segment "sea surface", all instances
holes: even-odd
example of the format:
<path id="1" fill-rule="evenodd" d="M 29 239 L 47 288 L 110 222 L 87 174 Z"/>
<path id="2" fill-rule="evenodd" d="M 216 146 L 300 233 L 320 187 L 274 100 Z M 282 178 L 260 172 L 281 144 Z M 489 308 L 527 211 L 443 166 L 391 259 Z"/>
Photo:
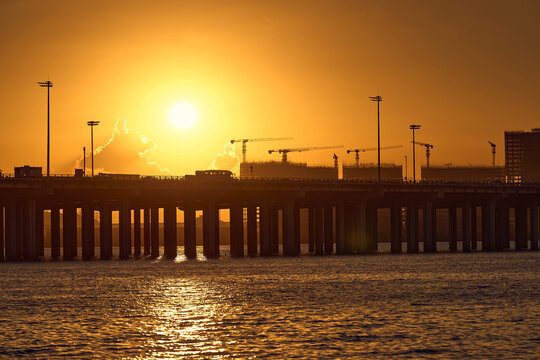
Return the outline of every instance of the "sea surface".
<path id="1" fill-rule="evenodd" d="M 261 358 L 284 359 L 345 358 L 536 359 L 540 358 L 540 252 L 509 252 L 502 253 L 456 253 L 350 256 L 249 258 L 187 261 L 180 257 L 177 261 L 159 260 L 42 262 L 38 263 L 0 263 L 0 359 L 24 358 L 98 358 L 102 359 L 131 358 L 165 359 L 172 358 Z"/>

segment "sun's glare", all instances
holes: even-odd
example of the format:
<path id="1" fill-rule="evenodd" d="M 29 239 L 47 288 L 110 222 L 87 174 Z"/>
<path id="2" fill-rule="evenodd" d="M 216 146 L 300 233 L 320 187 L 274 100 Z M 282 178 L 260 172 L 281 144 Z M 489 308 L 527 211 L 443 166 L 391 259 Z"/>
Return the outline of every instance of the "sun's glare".
<path id="1" fill-rule="evenodd" d="M 182 102 L 174 105 L 171 109 L 169 114 L 170 122 L 176 127 L 181 129 L 185 129 L 189 128 L 194 125 L 197 119 L 197 111 L 192 105 L 188 103 Z"/>

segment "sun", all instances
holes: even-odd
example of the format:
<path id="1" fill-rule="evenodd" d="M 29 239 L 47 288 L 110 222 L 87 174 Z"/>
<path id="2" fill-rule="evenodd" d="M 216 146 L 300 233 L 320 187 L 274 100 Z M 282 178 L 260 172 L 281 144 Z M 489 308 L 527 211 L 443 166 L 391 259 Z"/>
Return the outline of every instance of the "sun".
<path id="1" fill-rule="evenodd" d="M 186 129 L 192 127 L 195 123 L 197 119 L 198 114 L 196 109 L 189 103 L 182 102 L 174 105 L 171 109 L 169 115 L 170 122 L 176 127 L 182 129 Z"/>

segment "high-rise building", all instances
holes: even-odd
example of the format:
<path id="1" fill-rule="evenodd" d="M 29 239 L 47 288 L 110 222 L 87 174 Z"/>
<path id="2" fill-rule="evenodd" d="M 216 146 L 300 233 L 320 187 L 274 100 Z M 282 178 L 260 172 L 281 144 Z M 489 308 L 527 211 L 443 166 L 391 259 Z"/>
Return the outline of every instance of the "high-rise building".
<path id="1" fill-rule="evenodd" d="M 540 183 L 540 128 L 534 128 L 530 132 L 522 131 L 505 131 L 505 150 L 506 176 L 507 182 L 514 183 Z"/>

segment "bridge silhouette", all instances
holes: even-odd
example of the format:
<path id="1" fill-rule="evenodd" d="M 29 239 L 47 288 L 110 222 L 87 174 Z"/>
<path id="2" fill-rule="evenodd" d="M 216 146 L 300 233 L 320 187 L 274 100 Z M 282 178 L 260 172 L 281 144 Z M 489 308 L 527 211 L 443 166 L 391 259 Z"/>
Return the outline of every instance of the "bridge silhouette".
<path id="1" fill-rule="evenodd" d="M 160 241 L 164 244 L 164 257 L 172 259 L 179 255 L 177 209 L 184 211 L 184 255 L 188 258 L 196 258 L 196 211 L 203 211 L 203 253 L 208 258 L 220 257 L 219 228 L 219 209 L 230 210 L 230 253 L 232 257 L 253 256 L 287 255 L 300 256 L 300 209 L 308 209 L 308 229 L 311 249 L 316 255 L 373 253 L 378 251 L 377 209 L 390 209 L 390 223 L 391 253 L 401 253 L 404 239 L 407 253 L 419 253 L 419 233 L 423 236 L 423 252 L 437 252 L 437 209 L 448 209 L 449 251 L 458 251 L 457 209 L 461 209 L 461 247 L 464 252 L 476 250 L 479 244 L 482 251 L 502 251 L 510 248 L 510 210 L 514 208 L 515 235 L 514 250 L 538 249 L 540 184 L 498 184 L 373 182 L 348 180 L 232 179 L 201 180 L 196 178 L 114 177 L 77 177 L 0 178 L 0 209 L 4 218 L 0 235 L 0 248 L 5 248 L 5 259 L 11 261 L 44 259 L 44 211 L 50 211 L 51 244 L 50 255 L 52 259 L 74 259 L 79 257 L 77 243 L 77 215 L 81 213 L 82 260 L 95 259 L 94 211 L 99 212 L 99 257 L 104 260 L 113 258 L 113 211 L 119 211 L 119 259 L 144 257 L 155 258 L 160 256 Z M 163 238 L 160 239 L 159 209 L 163 209 Z M 423 217 L 419 228 L 419 211 Z M 246 221 L 247 237 L 243 236 Z M 477 213 L 482 221 L 477 224 Z M 244 220 L 244 208 L 248 216 Z M 481 236 L 477 238 L 479 228 Z"/>

